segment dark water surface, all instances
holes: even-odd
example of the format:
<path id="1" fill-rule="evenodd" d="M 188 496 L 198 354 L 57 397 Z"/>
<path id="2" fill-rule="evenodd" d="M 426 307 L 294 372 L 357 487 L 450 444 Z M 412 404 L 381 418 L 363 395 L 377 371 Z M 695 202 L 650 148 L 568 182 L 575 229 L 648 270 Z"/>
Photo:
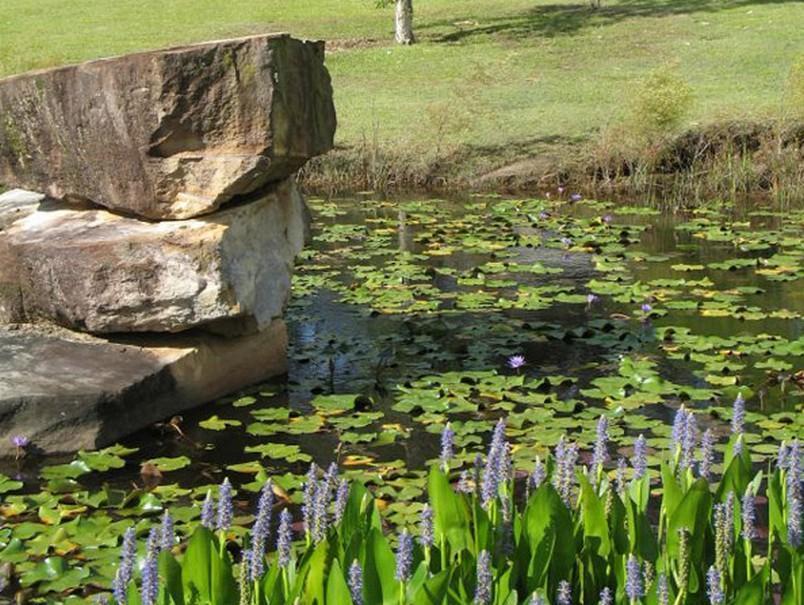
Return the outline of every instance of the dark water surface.
<path id="1" fill-rule="evenodd" d="M 290 336 L 290 368 L 287 376 L 184 414 L 177 430 L 169 425 L 142 430 L 124 443 L 139 450 L 122 469 L 87 474 L 78 480 L 90 490 L 106 484 L 124 487 L 141 484 L 140 463 L 154 458 L 188 456 L 190 465 L 164 474 L 162 481 L 192 487 L 218 482 L 225 474 L 242 484 L 253 480 L 253 470 L 242 473 L 227 467 L 259 460 L 269 475 L 302 474 L 308 461 L 265 458 L 244 448 L 266 444 L 294 444 L 320 465 L 364 455 L 367 461 L 401 461 L 396 467 L 420 471 L 438 453 L 438 433 L 449 414 L 431 417 L 428 409 L 412 414 L 392 408 L 404 386 L 423 376 L 482 370 L 517 376 L 505 363 L 508 355 L 523 354 L 528 363 L 521 371 L 526 377 L 563 376 L 547 389 L 561 419 L 585 409 L 577 428 L 565 421 L 562 430 L 585 429 L 602 409 L 616 410 L 619 402 L 584 395 L 596 377 L 616 375 L 624 357 L 649 360 L 663 381 L 708 391 L 709 396 L 688 398 L 686 405 L 714 412 L 704 418 L 721 419 L 739 389 L 747 393 L 748 409 L 774 421 L 761 437 L 765 441 L 802 433 L 801 393 L 794 378 L 802 359 L 796 355 L 726 355 L 722 350 L 740 348 L 733 340 L 756 344 L 771 336 L 795 342 L 801 337 L 804 300 L 800 279 L 802 213 L 772 208 L 758 215 L 739 207 L 715 204 L 705 212 L 648 214 L 618 212 L 617 207 L 594 203 L 563 204 L 472 198 L 458 201 L 379 201 L 364 199 L 312 201 L 315 239 L 301 259 L 287 318 Z M 372 411 L 384 413 L 370 425 L 374 435 L 388 431 L 388 438 L 341 444 L 343 431 L 326 424 L 311 433 L 254 435 L 245 430 L 255 422 L 255 411 L 288 406 L 299 418 L 313 413 L 316 395 L 351 394 L 371 399 Z M 669 326 L 722 342 L 701 353 L 735 364 L 709 381 L 700 361 L 673 355 L 661 344 L 661 330 Z M 776 281 L 756 272 L 756 265 L 729 269 L 678 270 L 679 265 L 707 265 L 736 258 L 770 258 L 783 252 L 792 258 L 788 281 Z M 625 409 L 623 433 L 633 435 L 642 425 L 631 428 L 628 419 L 640 415 L 667 424 L 685 396 L 661 395 L 662 402 Z M 24 481 L 28 490 L 39 489 L 38 473 L 43 466 L 70 461 L 69 457 L 50 460 L 27 459 L 0 470 Z M 561 302 L 551 292 L 541 308 L 505 308 L 526 288 L 554 288 L 584 301 Z M 707 302 L 715 294 L 741 289 L 723 311 L 705 315 L 700 308 L 674 309 L 662 303 L 669 301 Z M 679 227 L 690 220 L 705 220 L 738 235 L 719 242 Z M 494 418 L 507 408 L 496 400 L 486 408 L 482 392 L 470 396 L 477 409 L 454 416 L 463 420 Z M 628 294 L 599 294 L 598 302 L 584 302 L 595 281 L 641 287 Z M 558 273 L 488 271 L 488 262 L 561 269 Z M 222 430 L 210 430 L 198 424 L 212 416 L 240 423 Z M 669 286 L 658 280 L 704 280 L 712 284 L 696 288 Z M 746 308 L 762 315 L 786 310 L 786 317 L 743 318 Z M 645 320 L 638 308 L 646 301 L 660 314 Z M 600 262 L 620 264 L 620 271 L 600 270 Z M 755 366 L 767 358 L 781 363 L 777 368 Z M 374 472 L 377 466 L 356 464 L 354 468 Z M 538 427 L 525 442 L 538 442 Z M 572 237 L 573 244 L 561 244 L 561 237 Z M 676 289 L 669 298 L 660 289 Z M 554 433 L 543 444 L 554 445 Z"/>

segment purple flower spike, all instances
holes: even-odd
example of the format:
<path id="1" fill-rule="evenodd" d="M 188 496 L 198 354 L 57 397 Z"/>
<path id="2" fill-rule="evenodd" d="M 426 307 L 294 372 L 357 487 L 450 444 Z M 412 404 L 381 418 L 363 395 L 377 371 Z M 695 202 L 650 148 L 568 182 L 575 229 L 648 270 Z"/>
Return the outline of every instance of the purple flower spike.
<path id="1" fill-rule="evenodd" d="M 640 434 L 634 444 L 634 455 L 633 460 L 634 478 L 638 480 L 645 476 L 647 469 L 647 444 L 643 434 Z"/>
<path id="2" fill-rule="evenodd" d="M 395 577 L 398 582 L 407 582 L 411 576 L 413 560 L 413 541 L 411 536 L 406 529 L 400 534 L 396 554 L 396 564 Z"/>
<path id="3" fill-rule="evenodd" d="M 501 418 L 496 425 L 493 434 L 483 473 L 481 485 L 481 499 L 483 506 L 487 508 L 497 497 L 500 485 L 505 481 L 508 471 L 508 444 L 505 439 L 505 421 Z"/>
<path id="4" fill-rule="evenodd" d="M 572 605 L 572 591 L 571 586 L 568 581 L 562 579 L 559 583 L 557 591 L 556 598 L 557 605 Z"/>
<path id="5" fill-rule="evenodd" d="M 345 479 L 341 479 L 337 487 L 334 509 L 334 520 L 336 524 L 341 522 L 348 502 L 349 492 L 349 487 L 348 483 Z"/>
<path id="6" fill-rule="evenodd" d="M 742 531 L 742 535 L 745 540 L 752 541 L 757 537 L 755 499 L 754 495 L 750 492 L 746 491 L 742 498 L 741 507 Z"/>
<path id="7" fill-rule="evenodd" d="M 545 480 L 547 475 L 547 473 L 543 463 L 542 463 L 541 459 L 537 458 L 534 468 L 528 479 L 528 488 L 531 490 L 537 490 Z"/>
<path id="8" fill-rule="evenodd" d="M 158 559 L 156 554 L 151 553 L 147 557 L 144 563 L 141 574 L 141 605 L 155 605 L 157 600 L 159 591 L 158 576 Z"/>
<path id="9" fill-rule="evenodd" d="M 449 464 L 454 456 L 454 442 L 455 434 L 448 422 L 441 435 L 441 453 L 440 457 L 442 468 L 446 473 L 449 469 Z"/>
<path id="10" fill-rule="evenodd" d="M 167 551 L 171 550 L 175 543 L 175 538 L 174 523 L 169 511 L 166 509 L 164 513 L 160 530 L 160 548 Z"/>
<path id="11" fill-rule="evenodd" d="M 626 564 L 626 583 L 625 590 L 629 599 L 633 602 L 641 598 L 644 593 L 643 589 L 641 568 L 639 562 L 632 553 L 628 558 Z"/>
<path id="12" fill-rule="evenodd" d="M 482 550 L 478 556 L 476 568 L 477 579 L 473 605 L 487 605 L 491 602 L 492 592 L 492 582 L 493 580 L 491 566 L 491 558 L 488 550 Z"/>
<path id="13" fill-rule="evenodd" d="M 530 602 L 529 600 L 529 605 L 546 605 L 542 596 L 535 592 L 534 592 L 531 597 Z"/>
<path id="14" fill-rule="evenodd" d="M 708 481 L 711 479 L 711 472 L 714 461 L 714 453 L 715 437 L 711 429 L 707 429 L 703 435 L 701 443 L 701 458 L 699 468 L 699 473 L 701 477 Z"/>
<path id="15" fill-rule="evenodd" d="M 231 484 L 226 477 L 219 487 L 218 498 L 218 509 L 217 514 L 216 529 L 223 532 L 228 531 L 231 526 L 233 515 L 232 490 Z"/>
<path id="16" fill-rule="evenodd" d="M 709 599 L 711 605 L 722 605 L 725 600 L 725 595 L 721 586 L 721 573 L 712 565 L 707 572 L 707 592 Z"/>
<path id="17" fill-rule="evenodd" d="M 613 597 L 611 589 L 609 587 L 605 587 L 600 593 L 599 598 L 599 605 L 612 605 L 613 601 Z"/>
<path id="18" fill-rule="evenodd" d="M 787 523 L 788 527 L 788 541 L 791 546 L 798 548 L 802 541 L 802 512 L 803 507 L 801 453 L 799 441 L 795 439 L 788 449 L 788 458 L 786 476 L 788 511 Z"/>
<path id="19" fill-rule="evenodd" d="M 577 444 L 567 443 L 563 435 L 557 445 L 555 451 L 556 468 L 553 474 L 553 484 L 555 488 L 568 508 L 572 508 L 574 496 L 575 479 L 575 469 L 578 453 Z"/>
<path id="20" fill-rule="evenodd" d="M 208 491 L 202 505 L 201 510 L 200 521 L 203 526 L 211 530 L 214 528 L 215 520 L 215 507 L 212 495 L 210 491 Z"/>
<path id="21" fill-rule="evenodd" d="M 745 415 L 745 401 L 741 393 L 739 393 L 736 398 L 733 404 L 733 410 L 731 427 L 733 434 L 738 435 L 742 434 L 744 431 Z"/>
<path id="22" fill-rule="evenodd" d="M 660 573 L 657 580 L 657 589 L 658 605 L 669 605 L 669 591 L 667 575 L 664 573 Z"/>
<path id="23" fill-rule="evenodd" d="M 607 448 L 609 436 L 608 429 L 608 420 L 603 414 L 599 418 L 596 429 L 596 440 L 593 453 L 592 464 L 593 470 L 603 466 L 608 459 L 608 450 Z"/>
<path id="24" fill-rule="evenodd" d="M 522 355 L 515 355 L 508 358 L 507 363 L 508 367 L 512 369 L 517 370 L 521 368 L 526 364 L 526 358 Z"/>
<path id="25" fill-rule="evenodd" d="M 127 600 L 127 592 L 129 584 L 132 578 L 134 565 L 136 554 L 136 535 L 133 527 L 130 527 L 124 532 L 122 545 L 120 562 L 114 579 L 112 584 L 112 588 L 115 601 L 120 605 L 124 605 Z"/>
<path id="26" fill-rule="evenodd" d="M 425 504 L 422 510 L 420 520 L 420 534 L 419 539 L 422 546 L 426 548 L 431 548 L 434 544 L 434 526 L 433 511 L 429 504 Z"/>
<path id="27" fill-rule="evenodd" d="M 290 512 L 284 508 L 280 514 L 280 521 L 277 538 L 277 545 L 278 563 L 280 567 L 285 568 L 289 565 L 290 560 L 292 537 L 292 518 Z"/>
<path id="28" fill-rule="evenodd" d="M 697 423 L 695 415 L 683 406 L 677 411 L 673 427 L 672 438 L 673 448 L 678 458 L 678 470 L 682 471 L 690 466 L 693 460 L 695 447 L 697 446 L 698 434 Z"/>
<path id="29" fill-rule="evenodd" d="M 357 559 L 355 559 L 350 566 L 348 573 L 348 585 L 353 604 L 354 605 L 363 605 L 363 571 L 361 566 Z"/>
<path id="30" fill-rule="evenodd" d="M 312 535 L 315 523 L 315 501 L 318 481 L 317 480 L 317 467 L 315 463 L 311 463 L 306 476 L 306 480 L 304 484 L 303 494 L 302 515 L 304 528 L 306 533 Z"/>

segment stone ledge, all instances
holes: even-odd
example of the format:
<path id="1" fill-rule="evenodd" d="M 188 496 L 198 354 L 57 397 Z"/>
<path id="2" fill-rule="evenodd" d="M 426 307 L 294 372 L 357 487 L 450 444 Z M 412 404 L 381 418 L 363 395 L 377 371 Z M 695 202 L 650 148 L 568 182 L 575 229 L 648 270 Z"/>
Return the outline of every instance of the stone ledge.
<path id="1" fill-rule="evenodd" d="M 14 455 L 9 437 L 20 434 L 28 437 L 36 451 L 51 454 L 106 446 L 135 431 L 187 409 L 286 372 L 287 330 L 283 320 L 276 320 L 265 330 L 257 334 L 235 338 L 218 337 L 207 334 L 165 335 L 143 335 L 107 340 L 46 326 L 0 326 L 0 457 Z"/>

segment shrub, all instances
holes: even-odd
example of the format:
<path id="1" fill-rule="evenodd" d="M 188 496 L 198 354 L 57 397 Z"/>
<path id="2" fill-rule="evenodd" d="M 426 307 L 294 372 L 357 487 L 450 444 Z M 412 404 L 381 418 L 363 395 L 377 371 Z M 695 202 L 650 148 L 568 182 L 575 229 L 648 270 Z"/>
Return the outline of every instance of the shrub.
<path id="1" fill-rule="evenodd" d="M 785 94 L 785 100 L 793 119 L 804 119 L 804 55 L 802 55 L 791 67 L 787 80 Z"/>
<path id="2" fill-rule="evenodd" d="M 652 72 L 642 81 L 638 84 L 637 91 L 632 102 L 632 119 L 640 134 L 649 139 L 653 139 L 671 134 L 680 128 L 692 105 L 693 99 L 692 89 L 672 68 L 664 67 Z"/>

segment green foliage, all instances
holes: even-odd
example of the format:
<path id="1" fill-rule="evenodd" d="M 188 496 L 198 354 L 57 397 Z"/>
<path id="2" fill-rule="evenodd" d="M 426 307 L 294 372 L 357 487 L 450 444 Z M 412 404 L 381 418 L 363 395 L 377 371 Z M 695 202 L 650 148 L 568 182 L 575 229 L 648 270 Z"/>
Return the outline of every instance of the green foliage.
<path id="1" fill-rule="evenodd" d="M 689 114 L 693 101 L 693 93 L 691 87 L 673 68 L 663 67 L 652 72 L 636 86 L 636 90 L 632 103 L 632 118 L 641 135 L 653 139 L 671 134 L 679 129 Z"/>
<path id="2" fill-rule="evenodd" d="M 804 55 L 801 55 L 791 66 L 787 81 L 785 99 L 792 118 L 804 119 Z"/>
<path id="3" fill-rule="evenodd" d="M 547 461 L 552 474 L 525 488 L 508 473 L 491 499 L 480 499 L 481 486 L 475 483 L 456 491 L 449 483 L 449 467 L 431 466 L 428 495 L 436 520 L 430 540 L 417 540 L 410 555 L 411 576 L 399 579 L 392 537 L 384 534 L 373 496 L 359 483 L 353 484 L 339 520 L 318 536 L 308 531 L 288 564 L 280 564 L 276 554 L 267 555 L 262 576 L 251 579 L 230 554 L 250 547 L 247 536 L 232 549 L 233 535 L 198 527 L 184 550 L 162 551 L 159 560 L 160 591 L 155 605 L 279 605 L 295 603 L 326 605 L 364 603 L 396 605 L 528 604 L 535 595 L 546 596 L 552 604 L 561 584 L 569 583 L 575 604 L 595 604 L 602 589 L 609 588 L 617 605 L 654 605 L 708 602 L 713 572 L 720 579 L 716 587 L 725 593 L 725 603 L 740 605 L 771 603 L 776 593 L 785 605 L 802 602 L 802 558 L 804 545 L 793 544 L 788 524 L 794 522 L 793 495 L 784 492 L 796 486 L 792 462 L 771 472 L 767 494 L 770 504 L 769 542 L 762 544 L 742 536 L 741 491 L 760 497 L 761 471 L 750 483 L 734 477 L 752 466 L 749 453 L 733 444 L 731 462 L 720 481 L 713 485 L 679 463 L 680 447 L 663 463 L 661 479 L 649 472 L 626 483 L 585 468 L 574 468 L 574 479 L 559 474 L 560 459 Z M 45 579 L 69 572 L 61 559 L 46 559 L 36 571 Z M 490 552 L 489 600 L 481 599 L 479 560 Z M 628 593 L 626 563 L 630 558 L 639 564 L 639 588 Z M 140 605 L 145 602 L 132 582 L 126 605 Z M 355 563 L 363 574 L 359 594 L 350 574 Z M 649 507 L 651 485 L 664 495 Z M 727 507 L 725 527 L 718 520 L 717 505 Z M 491 452 L 482 479 L 489 477 Z M 665 589 L 667 601 L 659 595 Z"/>

